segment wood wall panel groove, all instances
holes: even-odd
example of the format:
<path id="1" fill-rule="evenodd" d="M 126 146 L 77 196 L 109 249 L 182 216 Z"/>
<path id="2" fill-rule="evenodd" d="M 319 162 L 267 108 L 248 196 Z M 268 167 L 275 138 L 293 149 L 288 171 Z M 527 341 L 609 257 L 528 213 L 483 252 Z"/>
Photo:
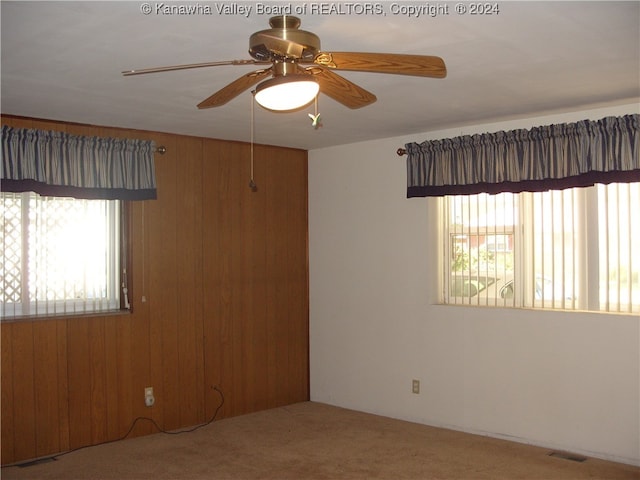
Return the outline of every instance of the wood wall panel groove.
<path id="1" fill-rule="evenodd" d="M 90 366 L 89 377 L 91 406 L 89 420 L 91 424 L 91 443 L 95 444 L 104 442 L 108 440 L 107 431 L 108 422 L 107 393 L 107 374 L 104 319 L 103 317 L 95 317 L 88 323 L 89 327 L 87 334 L 87 341 L 89 345 L 89 356 L 88 363 Z"/>
<path id="2" fill-rule="evenodd" d="M 224 391 L 225 403 L 218 419 L 308 399 L 307 155 L 305 151 L 256 145 L 254 153 L 257 193 L 249 189 L 249 145 L 238 142 L 3 116 L 2 123 L 18 127 L 60 130 L 76 134 L 151 139 L 167 147 L 167 154 L 155 156 L 159 200 L 131 203 L 132 267 L 128 273 L 133 313 L 113 316 L 55 318 L 35 321 L 4 322 L 1 326 L 2 350 L 1 394 L 2 406 L 2 464 L 9 464 L 123 437 L 137 417 L 151 417 L 164 429 L 183 428 L 209 420 L 221 401 L 214 385 Z M 148 421 L 139 421 L 130 436 L 145 435 L 157 431 Z M 150 409 L 143 404 L 145 386 L 154 386 L 156 405 Z"/>
<path id="3" fill-rule="evenodd" d="M 177 206 L 176 231 L 179 232 L 176 253 L 177 258 L 176 275 L 178 297 L 177 312 L 180 317 L 176 341 L 178 356 L 178 368 L 179 374 L 177 380 L 178 394 L 177 403 L 179 416 L 177 420 L 178 425 L 194 425 L 203 419 L 203 385 L 204 379 L 198 366 L 202 364 L 201 350 L 196 346 L 202 344 L 202 291 L 200 282 L 194 282 L 193 278 L 202 278 L 202 220 L 201 216 L 202 202 L 202 176 L 192 174 L 202 170 L 202 142 L 183 140 L 177 143 L 178 167 L 176 174 L 176 191 L 181 192 L 177 197 Z"/>
<path id="4" fill-rule="evenodd" d="M 156 178 L 158 190 L 158 200 L 148 203 L 148 222 L 149 228 L 147 241 L 149 278 L 149 290 L 155 294 L 149 305 L 150 348 L 149 353 L 150 370 L 146 386 L 153 386 L 156 403 L 152 408 L 145 407 L 147 415 L 171 431 L 179 426 L 178 392 L 176 387 L 179 378 L 177 337 L 178 333 L 178 318 L 177 249 L 178 235 L 182 236 L 185 232 L 178 232 L 176 225 L 178 200 L 176 178 L 180 159 L 177 139 L 166 139 L 162 141 L 167 147 L 167 154 L 156 157 Z M 143 390 L 139 390 L 139 398 L 143 400 Z M 156 296 L 163 300 L 157 302 Z"/>
<path id="5" fill-rule="evenodd" d="M 228 326 L 228 308 L 230 300 L 228 259 L 231 246 L 230 239 L 230 230 L 225 222 L 229 218 L 225 214 L 227 206 L 225 202 L 230 195 L 228 168 L 231 162 L 222 163 L 221 158 L 224 142 L 205 139 L 203 147 L 203 193 L 202 212 L 203 246 L 203 274 L 203 327 L 204 337 L 203 348 L 205 371 L 205 381 L 206 419 L 211 419 L 220 400 L 218 393 L 211 386 L 223 387 L 223 372 L 225 363 L 226 347 L 229 343 Z M 225 407 L 218 413 L 223 416 L 228 415 Z"/>
<path id="6" fill-rule="evenodd" d="M 50 360 L 57 358 L 57 322 L 48 322 L 33 329 L 34 357 L 34 374 L 36 422 L 37 426 L 36 447 L 36 456 L 40 457 L 52 451 L 60 451 L 60 439 L 58 418 L 59 414 L 58 382 L 59 378 L 58 371 L 58 363 Z"/>
<path id="7" fill-rule="evenodd" d="M 70 448 L 70 427 L 69 404 L 69 382 L 68 359 L 68 330 L 67 321 L 63 319 L 56 320 L 57 328 L 56 335 L 56 350 L 55 359 L 49 359 L 56 362 L 58 367 L 57 370 L 58 375 L 57 380 L 58 413 L 57 420 L 59 427 L 59 451 L 68 451 Z"/>
<path id="8" fill-rule="evenodd" d="M 118 399 L 119 395 L 118 388 L 119 383 L 117 354 L 118 350 L 117 333 L 119 325 L 116 318 L 106 317 L 104 321 L 105 349 L 105 390 L 106 412 L 106 425 L 105 438 L 110 439 L 119 438 L 119 403 Z"/>
<path id="9" fill-rule="evenodd" d="M 94 321 L 95 317 L 91 317 L 85 321 L 71 320 L 68 324 L 68 344 L 74 347 L 68 349 L 68 379 L 70 439 L 70 449 L 92 444 L 92 427 L 95 420 L 91 417 L 92 411 L 92 397 L 91 360 L 89 334 L 89 324 Z M 38 327 L 38 322 L 32 324 Z"/>
<path id="10" fill-rule="evenodd" d="M 13 324 L 7 324 L 2 327 L 0 338 L 1 349 L 0 378 L 0 423 L 1 427 L 0 444 L 0 454 L 3 462 L 11 462 L 15 457 L 14 415 L 15 411 L 13 397 L 14 399 L 13 376 L 13 352 L 12 348 L 13 328 Z"/>
<path id="11" fill-rule="evenodd" d="M 11 327 L 12 357 L 11 364 L 13 368 L 12 376 L 13 380 L 12 386 L 13 394 L 14 455 L 18 458 L 28 458 L 37 456 L 37 440 L 36 421 L 37 417 L 35 397 L 35 382 L 34 373 L 36 366 L 33 346 L 34 338 L 33 330 L 34 324 L 28 323 L 17 323 Z"/>

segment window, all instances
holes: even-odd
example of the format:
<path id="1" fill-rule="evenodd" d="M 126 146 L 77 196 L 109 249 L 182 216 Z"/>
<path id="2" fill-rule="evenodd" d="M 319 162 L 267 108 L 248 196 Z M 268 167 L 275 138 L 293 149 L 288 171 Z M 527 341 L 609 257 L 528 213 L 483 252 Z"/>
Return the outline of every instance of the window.
<path id="1" fill-rule="evenodd" d="M 638 213 L 640 202 L 640 183 L 600 185 L 557 191 L 490 194 L 444 197 L 441 202 L 445 230 L 442 299 L 444 303 L 457 304 L 582 310 L 635 313 L 640 312 L 640 223 Z"/>
<path id="2" fill-rule="evenodd" d="M 3 319 L 24 316 L 88 313 L 120 309 L 121 217 L 121 202 L 114 200 L 82 200 L 70 198 L 45 197 L 29 192 L 25 193 L 2 193 L 3 213 L 2 248 L 3 252 L 1 301 Z"/>

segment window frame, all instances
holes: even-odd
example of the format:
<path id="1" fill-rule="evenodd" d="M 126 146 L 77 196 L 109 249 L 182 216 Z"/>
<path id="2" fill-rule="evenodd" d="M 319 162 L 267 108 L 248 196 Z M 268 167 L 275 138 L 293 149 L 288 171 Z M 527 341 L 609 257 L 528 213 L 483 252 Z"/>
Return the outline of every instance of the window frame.
<path id="1" fill-rule="evenodd" d="M 75 308 L 86 300 L 73 301 L 73 299 L 53 300 L 47 301 L 52 307 L 47 306 L 44 312 L 32 313 L 32 306 L 34 302 L 27 300 L 21 303 L 28 306 L 25 312 L 22 307 L 12 312 L 2 304 L 2 314 L 0 318 L 0 322 L 26 321 L 60 317 L 88 317 L 132 313 L 132 307 L 129 300 L 131 296 L 131 272 L 132 262 L 131 257 L 132 243 L 132 218 L 130 201 L 120 200 L 107 200 L 109 212 L 114 218 L 111 219 L 111 227 L 109 235 L 109 242 L 115 242 L 115 248 L 110 250 L 111 259 L 107 262 L 113 279 L 107 287 L 107 305 L 101 309 Z M 22 279 L 22 287 L 26 287 L 27 295 L 21 294 L 25 298 L 29 297 L 28 275 L 24 275 Z M 22 238 L 22 249 L 27 248 L 28 241 L 25 234 Z M 32 192 L 24 192 L 20 195 L 42 195 Z M 23 266 L 28 261 L 23 255 L 22 257 Z M 23 213 L 30 207 L 23 205 Z M 67 308 L 56 308 L 62 304 Z"/>
<path id="2" fill-rule="evenodd" d="M 554 271 L 550 272 L 556 280 L 555 284 L 561 284 L 561 295 L 546 299 L 544 287 L 540 298 L 536 296 L 537 280 L 534 287 L 534 280 L 538 275 L 545 281 L 545 271 L 538 272 L 533 256 L 534 234 L 531 226 L 534 222 L 534 210 L 543 211 L 545 207 L 533 206 L 539 197 L 542 202 L 550 192 L 517 192 L 517 210 L 513 227 L 513 269 L 512 280 L 495 289 L 495 297 L 487 297 L 486 301 L 481 300 L 481 291 L 466 298 L 464 292 L 460 295 L 453 294 L 451 283 L 455 272 L 452 268 L 452 240 L 454 235 L 489 235 L 506 233 L 506 227 L 498 227 L 495 231 L 486 226 L 482 228 L 470 227 L 470 222 L 463 222 L 463 230 L 452 228 L 451 215 L 452 196 L 438 197 L 439 229 L 439 289 L 438 302 L 445 305 L 483 306 L 503 308 L 528 308 L 540 310 L 569 311 L 588 311 L 596 313 L 610 313 L 633 314 L 638 312 L 637 286 L 632 277 L 628 282 L 629 302 L 613 302 L 607 290 L 606 301 L 602 301 L 600 270 L 601 258 L 609 258 L 610 252 L 601 248 L 599 243 L 604 223 L 595 212 L 602 208 L 602 196 L 609 195 L 608 185 L 597 184 L 593 186 L 551 192 L 556 193 L 572 192 L 573 224 L 579 230 L 571 232 L 581 247 L 574 251 L 569 273 L 572 278 L 567 291 L 564 280 L 558 280 Z M 629 235 L 628 248 L 628 264 L 631 268 L 636 262 L 638 245 L 634 241 L 633 229 L 629 227 L 626 231 Z M 509 282 L 513 291 L 513 301 L 505 302 L 497 300 Z M 626 219 L 609 215 L 605 221 L 614 221 L 619 227 Z M 567 263 L 563 261 L 560 276 L 566 278 L 565 270 Z M 614 194 L 620 199 L 620 184 L 614 184 L 617 189 Z M 630 206 L 625 215 L 632 216 Z M 640 188 L 640 184 L 634 182 L 635 187 L 628 188 Z M 629 198 L 637 194 L 630 191 Z M 631 276 L 635 270 L 627 270 Z M 476 272 L 476 280 L 481 279 Z M 517 289 L 514 284 L 523 286 Z M 473 195 L 463 195 L 467 198 Z M 549 229 L 544 234 L 549 235 Z"/>

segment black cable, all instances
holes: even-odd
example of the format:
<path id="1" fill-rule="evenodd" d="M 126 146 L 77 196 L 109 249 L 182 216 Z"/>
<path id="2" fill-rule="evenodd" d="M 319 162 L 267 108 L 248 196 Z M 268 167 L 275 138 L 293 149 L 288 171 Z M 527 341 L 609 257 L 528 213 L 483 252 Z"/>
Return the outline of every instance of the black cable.
<path id="1" fill-rule="evenodd" d="M 225 403 L 224 393 L 216 386 L 212 388 L 217 391 L 220 396 L 221 401 L 210 420 L 204 423 L 195 426 L 185 430 L 169 431 L 162 429 L 155 420 L 149 417 L 138 417 L 134 419 L 129 429 L 125 435 L 116 439 L 107 441 L 97 444 L 81 446 L 74 449 L 51 456 L 42 458 L 32 461 L 25 462 L 20 464 L 8 465 L 4 467 L 15 466 L 22 467 L 37 463 L 50 460 L 54 461 L 64 456 L 74 452 L 88 448 L 112 443 L 124 440 L 129 436 L 139 421 L 144 420 L 151 422 L 156 429 L 160 433 L 171 435 L 175 435 L 193 432 L 212 423 L 216 418 L 219 411 Z"/>
<path id="2" fill-rule="evenodd" d="M 220 409 L 224 404 L 224 396 L 221 390 L 216 386 L 212 388 L 218 392 L 221 398 L 221 402 L 216 409 L 211 419 L 208 421 L 185 430 L 173 431 L 167 431 L 162 429 L 157 423 L 154 419 L 147 417 L 137 417 L 133 422 L 128 432 L 124 436 L 119 439 L 104 443 L 108 443 L 112 442 L 126 439 L 133 429 L 139 420 L 147 420 L 151 422 L 156 428 L 158 432 L 171 435 L 174 435 L 186 433 L 190 433 L 210 424 L 214 421 Z M 65 452 L 66 454 L 71 452 Z M 78 447 L 81 448 L 86 448 L 84 447 Z"/>

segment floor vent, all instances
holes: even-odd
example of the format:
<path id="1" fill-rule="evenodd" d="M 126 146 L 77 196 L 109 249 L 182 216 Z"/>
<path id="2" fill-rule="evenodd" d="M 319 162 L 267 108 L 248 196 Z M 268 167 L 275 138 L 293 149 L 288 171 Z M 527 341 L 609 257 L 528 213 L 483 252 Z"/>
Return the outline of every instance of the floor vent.
<path id="1" fill-rule="evenodd" d="M 583 462 L 587 460 L 587 457 L 585 457 L 575 454 L 565 452 L 561 452 L 555 451 L 548 454 L 549 456 L 559 458 L 576 462 Z"/>

